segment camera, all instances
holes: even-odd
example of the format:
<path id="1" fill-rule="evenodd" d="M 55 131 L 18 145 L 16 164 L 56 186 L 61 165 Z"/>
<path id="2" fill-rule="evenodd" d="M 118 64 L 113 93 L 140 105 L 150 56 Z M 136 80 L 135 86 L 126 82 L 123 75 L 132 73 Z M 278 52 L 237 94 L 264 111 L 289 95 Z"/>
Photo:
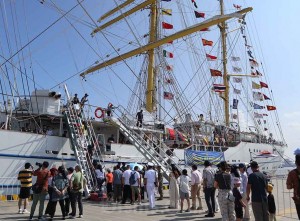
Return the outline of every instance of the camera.
<path id="1" fill-rule="evenodd" d="M 42 164 L 38 162 L 36 162 L 35 165 L 39 167 L 42 167 Z"/>

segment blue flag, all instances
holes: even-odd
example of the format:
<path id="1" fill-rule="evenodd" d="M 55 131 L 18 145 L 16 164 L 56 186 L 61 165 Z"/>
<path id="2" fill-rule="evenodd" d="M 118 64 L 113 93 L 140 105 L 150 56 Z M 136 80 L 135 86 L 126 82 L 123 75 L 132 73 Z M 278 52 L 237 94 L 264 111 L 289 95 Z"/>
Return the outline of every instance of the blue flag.
<path id="1" fill-rule="evenodd" d="M 264 109 L 264 106 L 259 105 L 255 103 L 253 105 L 254 110 L 255 109 Z"/>

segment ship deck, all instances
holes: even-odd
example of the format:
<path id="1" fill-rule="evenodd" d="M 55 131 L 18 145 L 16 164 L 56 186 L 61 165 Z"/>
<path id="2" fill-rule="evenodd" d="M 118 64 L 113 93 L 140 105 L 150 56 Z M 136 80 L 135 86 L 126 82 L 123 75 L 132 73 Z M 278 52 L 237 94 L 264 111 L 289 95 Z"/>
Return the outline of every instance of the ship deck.
<path id="1" fill-rule="evenodd" d="M 164 190 L 164 194 L 166 197 L 161 201 L 156 201 L 156 210 L 148 210 L 148 203 L 146 202 L 141 205 L 119 204 L 114 203 L 110 204 L 106 202 L 100 202 L 84 201 L 84 218 L 78 220 L 84 220 L 95 221 L 101 219 L 107 221 L 119 220 L 126 221 L 139 220 L 148 221 L 156 221 L 187 220 L 192 221 L 201 220 L 206 221 L 211 220 L 218 221 L 222 220 L 220 212 L 213 218 L 206 218 L 204 217 L 207 207 L 202 194 L 202 202 L 204 209 L 202 210 L 197 210 L 189 212 L 178 213 L 178 210 L 174 209 L 168 209 L 169 203 L 168 190 Z M 274 193 L 277 210 L 277 220 L 283 221 L 298 220 L 294 203 L 290 200 L 291 192 L 285 189 L 285 179 L 273 180 L 274 186 Z M 17 201 L 0 201 L 0 220 L 17 220 L 24 221 L 28 219 L 29 214 L 17 214 Z M 57 205 L 56 215 L 54 220 L 61 220 L 61 214 L 59 206 Z M 36 215 L 38 211 L 38 207 L 36 208 Z M 184 207 L 186 210 L 186 201 Z"/>

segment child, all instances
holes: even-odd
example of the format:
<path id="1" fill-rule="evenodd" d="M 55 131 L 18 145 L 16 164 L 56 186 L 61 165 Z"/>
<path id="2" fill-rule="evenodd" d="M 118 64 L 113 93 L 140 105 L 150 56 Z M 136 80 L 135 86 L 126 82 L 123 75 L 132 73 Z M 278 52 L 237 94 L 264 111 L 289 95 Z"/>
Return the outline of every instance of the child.
<path id="1" fill-rule="evenodd" d="M 182 175 L 179 177 L 178 177 L 177 181 L 179 186 L 179 190 L 181 202 L 181 208 L 180 213 L 184 212 L 183 211 L 183 204 L 185 198 L 187 200 L 188 208 L 186 211 L 186 212 L 190 212 L 190 194 L 189 196 L 190 189 L 189 185 L 190 179 L 187 174 L 187 170 L 185 169 L 182 170 Z"/>
<path id="2" fill-rule="evenodd" d="M 242 200 L 242 196 L 238 188 L 240 187 L 241 183 L 240 179 L 237 177 L 236 176 L 233 180 L 234 187 L 233 190 L 233 195 L 235 198 L 235 205 L 236 221 L 242 221 L 243 217 L 243 207 L 247 207 L 246 206 Z"/>
<path id="3" fill-rule="evenodd" d="M 273 185 L 269 183 L 267 187 L 267 190 L 269 194 L 267 198 L 268 198 L 268 205 L 269 217 L 269 221 L 276 221 L 276 217 L 275 215 L 276 211 L 276 207 L 275 203 L 274 196 L 272 193 L 273 187 Z"/>

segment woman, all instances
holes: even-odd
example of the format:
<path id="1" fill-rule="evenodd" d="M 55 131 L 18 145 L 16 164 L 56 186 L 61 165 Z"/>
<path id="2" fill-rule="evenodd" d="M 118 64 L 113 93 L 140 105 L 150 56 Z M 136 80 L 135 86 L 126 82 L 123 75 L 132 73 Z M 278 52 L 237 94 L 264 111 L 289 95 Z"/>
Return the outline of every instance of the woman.
<path id="1" fill-rule="evenodd" d="M 66 198 L 70 197 L 68 195 L 67 190 L 69 186 L 69 181 L 66 175 L 66 174 L 65 170 L 63 166 L 60 166 L 58 169 L 58 174 L 52 178 L 52 187 L 53 189 L 51 203 L 50 218 L 51 216 L 50 220 L 52 220 L 54 216 L 56 209 L 57 202 L 58 200 L 61 208 L 61 209 L 63 220 L 64 220 L 66 215 L 65 204 L 65 198 Z"/>
<path id="2" fill-rule="evenodd" d="M 103 191 L 102 190 L 102 186 L 105 181 L 105 173 L 104 173 L 101 165 L 100 164 L 98 165 L 97 166 L 95 171 L 96 175 L 97 181 L 99 192 Z"/>
<path id="3" fill-rule="evenodd" d="M 215 177 L 215 181 L 214 186 L 215 188 L 219 189 L 218 198 L 218 199 L 220 206 L 222 218 L 223 221 L 235 221 L 236 217 L 235 218 L 234 205 L 234 200 L 232 197 L 231 185 L 231 181 L 230 168 L 226 161 L 222 161 L 220 164 L 220 173 L 217 173 Z M 228 170 L 229 167 L 229 172 Z"/>
<path id="4" fill-rule="evenodd" d="M 56 167 L 52 167 L 50 170 L 50 174 L 52 175 L 48 178 L 48 189 L 49 199 L 45 212 L 45 216 L 48 215 L 50 215 L 51 206 L 52 194 L 53 190 L 52 185 L 52 181 L 53 177 L 57 175 L 58 171 Z"/>
<path id="5" fill-rule="evenodd" d="M 106 186 L 108 201 L 111 201 L 113 194 L 113 174 L 112 174 L 110 169 L 107 169 L 106 180 Z"/>
<path id="6" fill-rule="evenodd" d="M 232 165 L 231 168 L 231 189 L 235 188 L 234 187 L 234 180 L 235 180 L 239 179 L 241 182 L 241 176 L 237 165 Z M 238 189 L 240 189 L 239 187 Z"/>
<path id="7" fill-rule="evenodd" d="M 170 173 L 169 176 L 169 189 L 170 203 L 169 208 L 172 209 L 178 209 L 179 203 L 179 187 L 177 181 L 177 179 L 181 174 L 178 169 L 177 169 L 175 165 L 171 165 L 172 168 Z"/>

